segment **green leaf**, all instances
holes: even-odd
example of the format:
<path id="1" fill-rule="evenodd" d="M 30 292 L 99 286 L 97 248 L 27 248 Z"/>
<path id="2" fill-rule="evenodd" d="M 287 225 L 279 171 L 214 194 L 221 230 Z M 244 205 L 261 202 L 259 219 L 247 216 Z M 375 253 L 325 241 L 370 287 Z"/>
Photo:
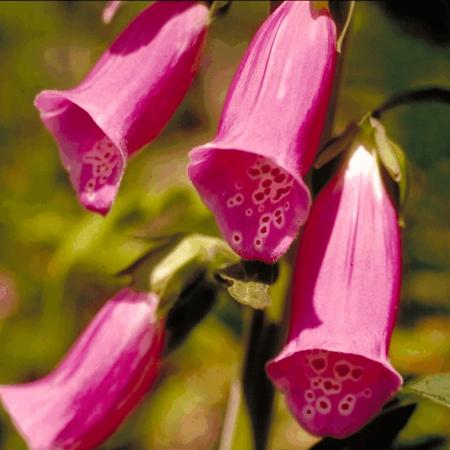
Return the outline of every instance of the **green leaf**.
<path id="1" fill-rule="evenodd" d="M 409 391 L 426 398 L 446 406 L 450 408 L 450 373 L 444 373 L 442 374 L 431 375 L 413 382 L 406 386 L 405 386 L 404 390 Z"/>
<path id="2" fill-rule="evenodd" d="M 241 261 L 240 263 L 231 265 L 217 272 L 218 278 L 226 283 L 229 294 L 240 303 L 251 307 L 255 309 L 266 309 L 271 303 L 271 298 L 269 292 L 269 285 L 275 282 L 278 275 L 278 265 L 270 265 L 254 261 Z"/>
<path id="3" fill-rule="evenodd" d="M 377 153 L 383 165 L 391 177 L 395 182 L 399 183 L 402 177 L 402 173 L 400 164 L 396 150 L 387 136 L 384 127 L 377 119 L 370 117 L 370 123 L 373 127 Z"/>

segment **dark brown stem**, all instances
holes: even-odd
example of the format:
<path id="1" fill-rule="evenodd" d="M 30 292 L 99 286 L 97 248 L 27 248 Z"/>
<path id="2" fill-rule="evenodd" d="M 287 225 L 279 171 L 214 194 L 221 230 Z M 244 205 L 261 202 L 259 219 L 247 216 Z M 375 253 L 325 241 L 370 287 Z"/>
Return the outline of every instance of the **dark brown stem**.
<path id="1" fill-rule="evenodd" d="M 379 107 L 373 111 L 372 116 L 378 119 L 386 112 L 399 106 L 413 103 L 428 102 L 438 102 L 446 104 L 450 104 L 450 90 L 438 87 L 427 88 L 407 91 L 395 95 L 386 101 Z"/>

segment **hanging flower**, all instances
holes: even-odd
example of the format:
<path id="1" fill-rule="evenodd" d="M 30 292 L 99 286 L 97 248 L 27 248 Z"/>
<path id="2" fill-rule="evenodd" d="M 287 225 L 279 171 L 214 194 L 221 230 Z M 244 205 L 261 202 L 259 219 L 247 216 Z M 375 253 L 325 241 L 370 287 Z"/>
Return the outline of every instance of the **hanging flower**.
<path id="1" fill-rule="evenodd" d="M 221 231 L 235 251 L 243 258 L 272 262 L 285 253 L 307 217 L 310 204 L 309 192 L 302 179 L 311 166 L 319 141 L 329 99 L 335 65 L 336 49 L 336 33 L 334 23 L 325 10 L 317 12 L 310 2 L 285 1 L 262 25 L 249 47 L 229 89 L 216 138 L 212 142 L 192 150 L 188 173 L 203 200 L 215 215 Z"/>
<path id="2" fill-rule="evenodd" d="M 31 450 L 85 450 L 94 449 L 113 433 L 153 384 L 159 371 L 164 334 L 162 325 L 156 321 L 156 308 L 159 300 L 154 294 L 140 293 L 125 289 L 107 302 L 74 345 L 62 362 L 52 373 L 35 382 L 19 385 L 0 386 L 0 399 Z"/>
<path id="3" fill-rule="evenodd" d="M 267 370 L 270 377 L 286 396 L 288 406 L 299 422 L 310 432 L 317 435 L 342 438 L 355 432 L 368 422 L 394 394 L 402 383 L 401 377 L 392 367 L 386 357 L 399 303 L 401 272 L 401 256 L 400 237 L 397 213 L 383 184 L 376 157 L 363 146 L 358 146 L 346 165 L 318 195 L 301 239 L 294 282 L 293 299 L 288 342 L 278 357 L 268 363 Z"/>
<path id="4" fill-rule="evenodd" d="M 157 1 L 140 14 L 126 29 L 103 55 L 81 84 L 74 89 L 62 91 L 42 91 L 34 100 L 45 125 L 58 143 L 62 162 L 68 171 L 80 201 L 87 209 L 104 214 L 108 212 L 116 196 L 128 157 L 155 138 L 166 124 L 182 100 L 192 82 L 204 41 L 209 17 L 208 8 L 203 3 L 191 1 Z"/>

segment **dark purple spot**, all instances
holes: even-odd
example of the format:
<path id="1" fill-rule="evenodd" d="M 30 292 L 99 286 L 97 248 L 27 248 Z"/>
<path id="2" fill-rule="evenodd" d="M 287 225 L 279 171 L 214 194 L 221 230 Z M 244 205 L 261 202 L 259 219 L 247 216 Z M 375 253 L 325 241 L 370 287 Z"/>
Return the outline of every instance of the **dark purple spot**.
<path id="1" fill-rule="evenodd" d="M 279 174 L 281 175 L 276 176 L 274 180 L 276 181 L 274 182 L 280 183 L 284 181 L 286 177 L 285 176 L 284 174 Z"/>
<path id="2" fill-rule="evenodd" d="M 263 234 L 267 232 L 267 226 L 263 226 L 262 228 L 261 226 L 260 232 Z"/>
<path id="3" fill-rule="evenodd" d="M 270 166 L 268 165 L 263 165 L 261 169 L 263 173 L 268 173 L 270 170 Z"/>
<path id="4" fill-rule="evenodd" d="M 280 169 L 276 168 L 274 168 L 273 170 L 272 168 L 271 175 L 276 176 L 280 173 Z"/>
<path id="5" fill-rule="evenodd" d="M 255 200 L 259 200 L 258 201 L 263 199 L 264 197 L 264 193 L 262 192 L 257 192 L 254 196 Z"/>
<path id="6" fill-rule="evenodd" d="M 276 210 L 274 213 L 275 217 L 277 217 L 281 215 L 281 211 L 280 210 Z"/>
<path id="7" fill-rule="evenodd" d="M 328 407 L 328 404 L 324 401 L 323 400 L 319 402 L 320 407 L 324 409 Z"/>
<path id="8" fill-rule="evenodd" d="M 344 377 L 348 374 L 350 370 L 349 366 L 343 364 L 339 364 L 335 366 L 335 370 L 340 377 Z"/>
<path id="9" fill-rule="evenodd" d="M 263 217 L 262 217 L 261 221 L 264 223 L 266 223 L 270 221 L 270 216 L 265 216 Z"/>
<path id="10" fill-rule="evenodd" d="M 331 381 L 328 380 L 324 382 L 324 385 L 325 389 L 329 390 L 332 389 L 333 385 Z"/>
<path id="11" fill-rule="evenodd" d="M 281 215 L 280 217 L 275 218 L 275 222 L 278 224 L 282 224 L 283 219 L 282 219 Z"/>
<path id="12" fill-rule="evenodd" d="M 344 410 L 348 410 L 349 408 L 349 404 L 347 403 L 343 403 L 341 406 L 342 409 Z"/>
<path id="13" fill-rule="evenodd" d="M 269 187 L 272 183 L 273 182 L 269 179 L 266 179 L 268 180 L 264 180 L 262 183 L 262 186 L 265 187 Z"/>
<path id="14" fill-rule="evenodd" d="M 260 174 L 260 171 L 258 169 L 250 168 L 248 171 L 249 174 L 253 176 L 256 176 Z"/>
<path id="15" fill-rule="evenodd" d="M 270 188 L 266 188 L 264 191 L 264 192 L 266 195 L 270 194 Z"/>
<path id="16" fill-rule="evenodd" d="M 325 360 L 322 358 L 317 358 L 312 361 L 312 366 L 317 370 L 321 370 L 325 368 L 326 364 Z"/>
<path id="17" fill-rule="evenodd" d="M 361 368 L 356 368 L 352 370 L 351 374 L 352 378 L 356 379 L 360 379 L 362 375 L 362 371 L 363 372 Z"/>

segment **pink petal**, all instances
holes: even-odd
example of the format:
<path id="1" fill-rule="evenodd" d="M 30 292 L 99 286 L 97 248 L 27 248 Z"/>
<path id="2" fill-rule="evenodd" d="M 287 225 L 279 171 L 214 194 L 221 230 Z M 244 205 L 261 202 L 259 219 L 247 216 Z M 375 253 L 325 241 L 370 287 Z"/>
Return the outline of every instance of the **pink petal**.
<path id="1" fill-rule="evenodd" d="M 104 54 L 78 87 L 63 91 L 42 91 L 34 100 L 45 125 L 53 135 L 59 146 L 62 162 L 68 171 L 81 203 L 88 209 L 104 214 L 108 212 L 117 194 L 128 156 L 155 138 L 166 124 L 184 97 L 193 79 L 204 43 L 209 15 L 207 5 L 191 1 L 157 1 L 145 10 L 133 21 Z"/>
<path id="2" fill-rule="evenodd" d="M 205 202 L 215 215 L 221 231 L 235 251 L 243 257 L 271 262 L 277 259 L 286 251 L 307 217 L 310 203 L 309 192 L 302 179 L 309 169 L 317 149 L 329 99 L 335 64 L 336 34 L 334 22 L 324 11 L 317 13 L 308 2 L 290 2 L 286 1 L 264 22 L 251 43 L 230 87 L 216 138 L 212 142 L 192 150 L 189 176 Z"/>
<path id="3" fill-rule="evenodd" d="M 120 7 L 123 2 L 124 1 L 118 0 L 111 0 L 113 1 L 108 1 L 102 12 L 102 21 L 107 24 L 111 22 L 114 16 Z"/>
<path id="4" fill-rule="evenodd" d="M 156 320 L 155 314 L 158 299 L 154 294 L 138 293 L 125 288 L 106 303 L 71 349 L 60 365 L 51 373 L 38 381 L 20 385 L 0 386 L 0 399 L 31 450 L 86 450 L 95 448 L 113 433 L 153 384 L 159 371 L 160 355 L 163 345 L 163 328 Z"/>
<path id="5" fill-rule="evenodd" d="M 400 236 L 396 211 L 384 187 L 375 157 L 362 147 L 358 147 L 347 165 L 318 195 L 303 233 L 298 254 L 288 343 L 277 358 L 268 363 L 267 369 L 269 376 L 286 395 L 288 406 L 301 424 L 313 434 L 342 438 L 357 431 L 374 416 L 399 388 L 402 382 L 400 375 L 390 365 L 387 355 L 399 301 L 401 276 L 401 257 Z"/>

